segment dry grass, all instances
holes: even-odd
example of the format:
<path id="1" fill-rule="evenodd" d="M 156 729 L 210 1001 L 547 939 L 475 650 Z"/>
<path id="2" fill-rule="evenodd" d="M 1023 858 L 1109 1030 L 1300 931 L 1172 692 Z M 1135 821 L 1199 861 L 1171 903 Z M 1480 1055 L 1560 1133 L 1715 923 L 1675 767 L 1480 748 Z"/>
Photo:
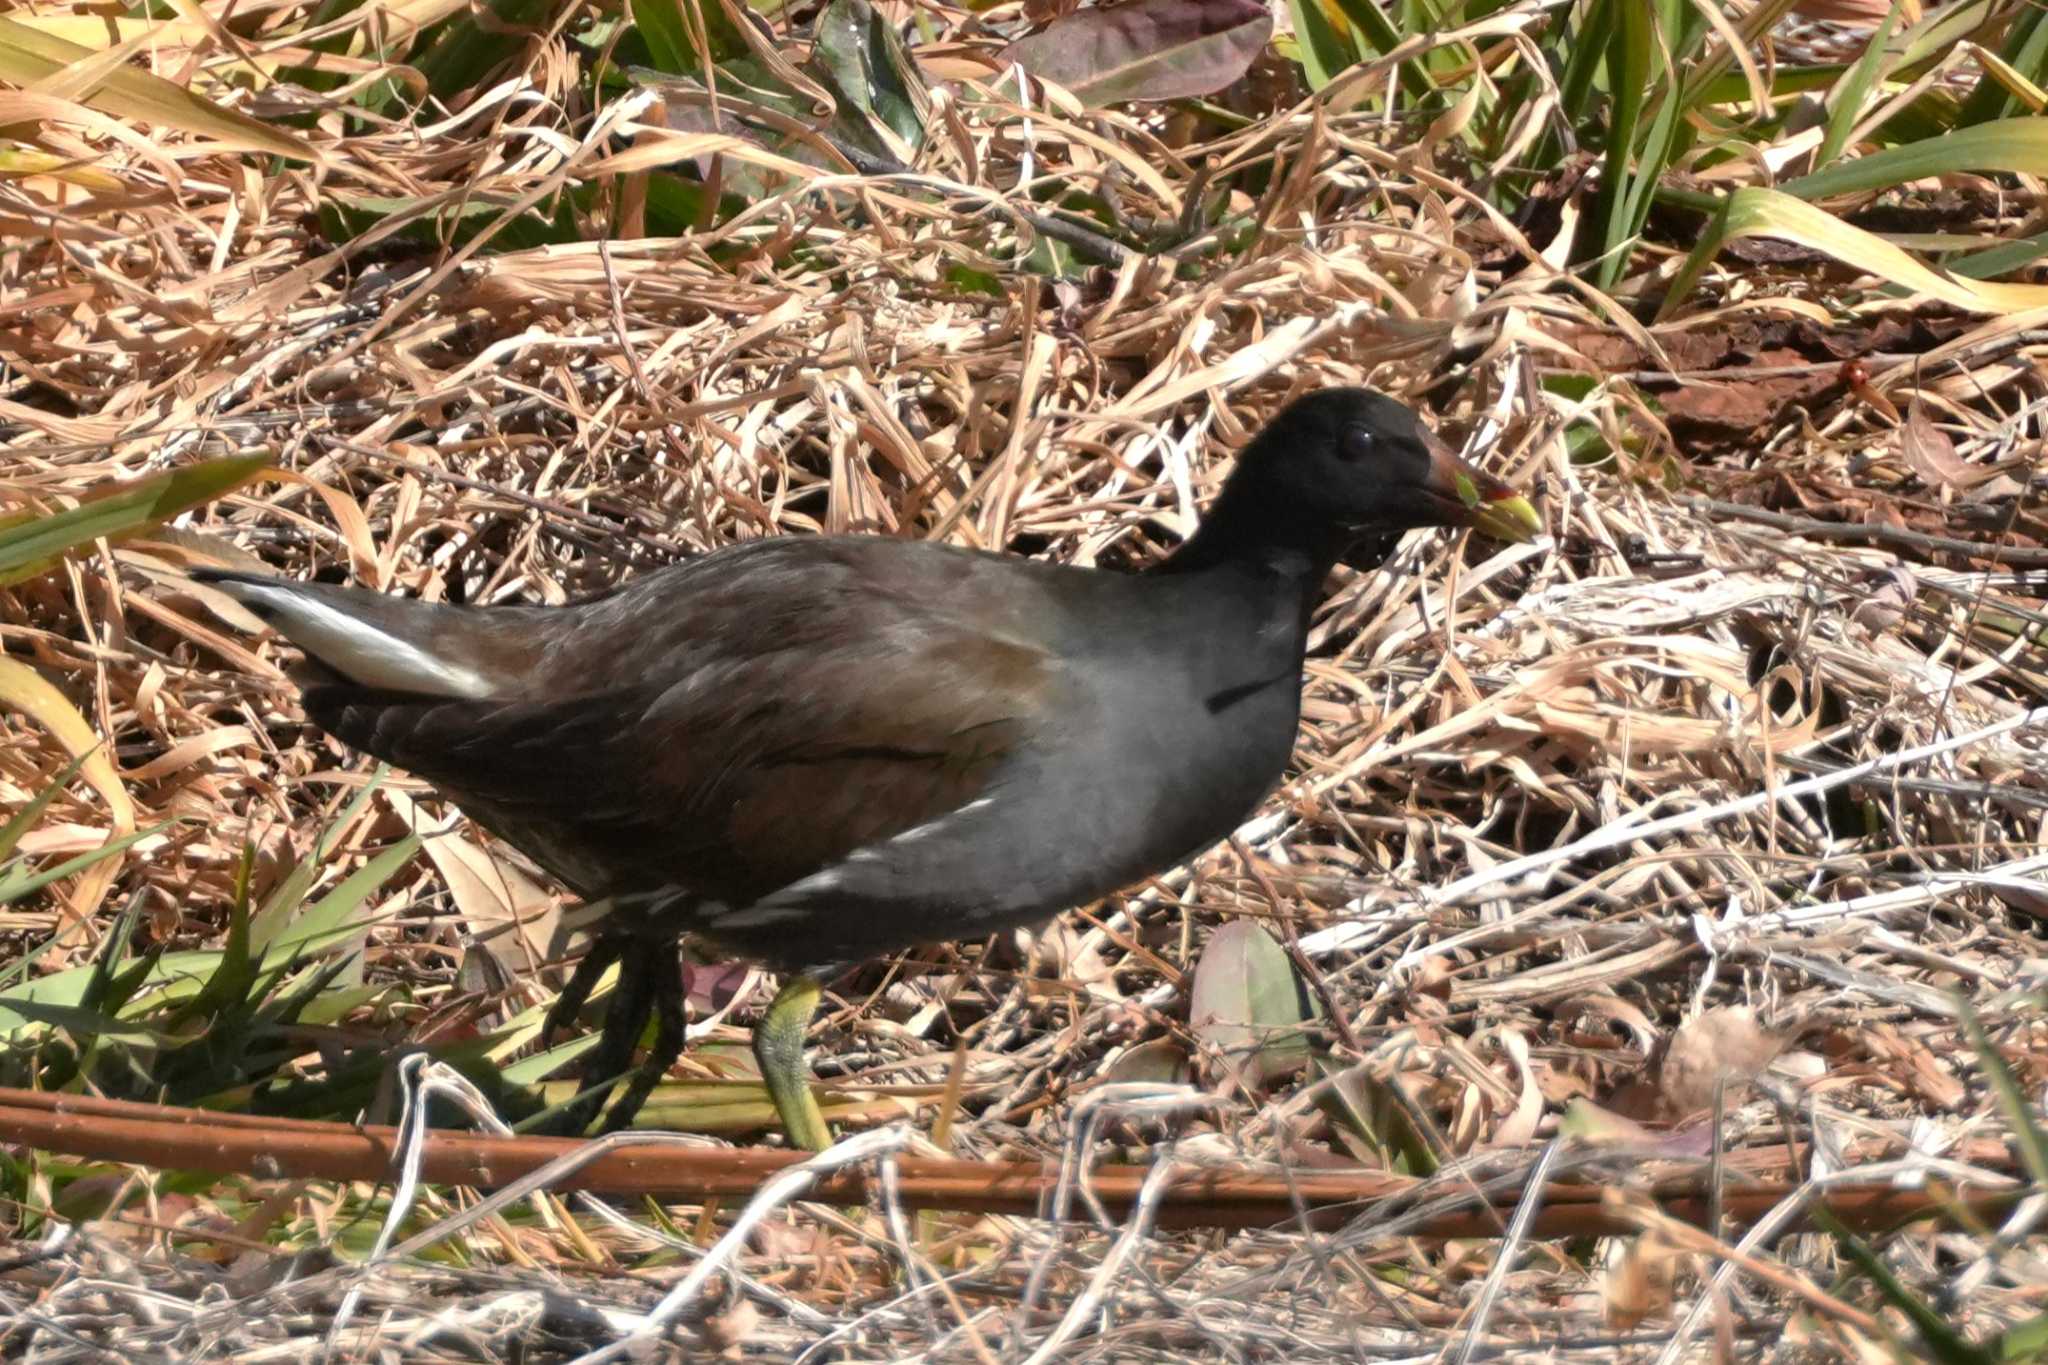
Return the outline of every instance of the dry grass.
<path id="1" fill-rule="evenodd" d="M 591 128 L 545 35 L 526 76 L 463 110 L 356 137 L 319 132 L 330 169 L 275 168 L 180 145 L 94 150 L 120 189 L 0 188 L 43 233 L 0 244 L 2 497 L 44 504 L 214 448 L 274 447 L 288 478 L 0 595 L 0 642 L 60 683 L 114 750 L 140 826 L 176 819 L 101 878 L 10 909 L 3 927 L 43 968 L 85 960 L 120 907 L 140 905 L 151 943 L 217 944 L 245 846 L 259 897 L 304 856 L 368 771 L 302 725 L 274 644 L 250 645 L 176 566 L 230 555 L 437 599 L 559 601 L 688 553 L 766 534 L 929 534 L 1079 563 L 1144 564 L 1187 529 L 1249 430 L 1301 389 L 1365 381 L 1420 400 L 1513 482 L 1544 489 L 1552 538 L 1502 553 L 1416 536 L 1382 572 L 1339 583 L 1320 620 L 1295 773 L 1233 847 L 1031 937 L 938 950 L 849 980 L 812 1037 L 825 1079 L 945 1123 L 954 1153 L 1005 1158 L 1111 1149 L 1292 1170 L 1372 1155 L 1300 1079 L 1166 1116 L 1115 1117 L 1094 1102 L 1106 1080 L 1219 1072 L 1189 1031 L 1186 981 L 1216 925 L 1253 915 L 1299 946 L 1336 1018 L 1328 1051 L 1351 1094 L 1399 1108 L 1448 1170 L 1431 1192 L 1526 1175 L 1540 1153 L 1613 1188 L 1645 1230 L 1592 1243 L 1408 1241 L 1404 1208 L 1368 1209 L 1338 1231 L 1140 1235 L 1011 1219 L 925 1216 L 906 1232 L 877 1213 L 806 1207 L 732 1253 L 753 1289 L 693 1307 L 697 1344 L 752 1359 L 1361 1359 L 1533 1346 L 1583 1359 L 1728 1347 L 1748 1358 L 1863 1352 L 1907 1328 L 1867 1286 L 1838 1281 L 1838 1241 L 1774 1233 L 1741 1250 L 1662 1220 L 1631 1183 L 1711 1159 L 1656 1132 L 1546 1149 L 1575 1098 L 1648 1121 L 1704 1110 L 1731 1071 L 1713 1151 L 1791 1146 L 1813 1182 L 1870 1161 L 1902 1180 L 2001 1180 L 2010 1128 L 1954 1004 L 1967 997 L 2035 1102 L 2048 1078 L 2041 836 L 2048 795 L 2038 516 L 2026 480 L 2042 449 L 2041 320 L 1928 317 L 1938 340 L 1706 450 L 1673 446 L 1656 385 L 1585 357 L 1589 337 L 1639 350 L 1645 372 L 1679 338 L 1870 304 L 1869 281 L 1755 274 L 1725 311 L 1702 305 L 1658 334 L 1552 269 L 1431 155 L 1365 115 L 1277 117 L 1206 146 L 1165 146 L 1157 122 L 956 105 L 915 180 L 821 175 L 696 236 L 491 252 L 321 240 L 315 214 L 333 195 L 401 193 L 511 207 L 597 176 L 612 218 L 632 223 L 639 174 L 604 159 L 659 138 L 611 113 Z M 317 1247 L 360 1249 L 371 1193 L 251 1179 L 211 1189 L 134 1184 L 94 1206 L 123 1208 L 0 1272 L 6 1351 L 36 1359 L 315 1357 L 338 1301 Z M 357 1358 L 560 1358 L 609 1340 L 679 1272 L 674 1252 L 557 1204 L 529 1221 L 485 1218 L 442 1263 L 412 1258 L 372 1280 L 344 1348 Z M 359 1007 L 309 1034 L 305 1072 L 350 1049 L 475 1038 L 544 1003 L 561 944 L 547 899 L 475 861 L 481 835 L 454 825 L 372 898 Z M 1205 167 L 1272 161 L 1254 239 L 1050 280 L 1012 265 L 1019 183 L 1116 179 L 1127 213 L 1176 220 Z M 1890 1270 L 1974 1339 L 2041 1311 L 2038 1199 L 2005 1232 L 1919 1227 L 1884 1244 Z M 398 780 L 327 851 L 325 885 L 440 808 Z M 68 757 L 37 727 L 0 716 L 0 800 L 25 801 Z M 40 857 L 94 848 L 111 829 L 107 806 L 78 784 L 23 846 Z M 24 1157 L 9 1184 L 28 1230 L 73 1171 Z M 1932 754 L 1800 800 L 1773 790 L 1922 745 Z M 732 1209 L 675 1211 L 684 1243 L 709 1244 Z M 1942 428 L 1906 437 L 1870 391 Z M 468 1196 L 428 1192 L 423 1217 L 451 1214 Z M 939 1113 L 958 1045 L 963 1102 Z M 2000 460 L 2016 483 L 1969 482 Z"/>

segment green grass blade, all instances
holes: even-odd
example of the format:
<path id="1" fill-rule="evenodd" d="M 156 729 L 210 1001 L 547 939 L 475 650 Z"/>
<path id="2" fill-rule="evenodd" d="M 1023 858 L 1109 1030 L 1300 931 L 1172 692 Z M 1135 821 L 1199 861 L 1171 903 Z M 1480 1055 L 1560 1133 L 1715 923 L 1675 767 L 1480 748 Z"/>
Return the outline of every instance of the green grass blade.
<path id="1" fill-rule="evenodd" d="M 1892 187 L 1906 182 L 1954 174 L 2000 172 L 2037 176 L 2048 175 L 2048 118 L 2006 119 L 1958 130 L 1941 138 L 1889 148 L 1779 185 L 1779 192 L 1806 200 Z"/>
<path id="2" fill-rule="evenodd" d="M 1946 261 L 1943 267 L 1952 274 L 1974 279 L 1992 279 L 2023 267 L 2048 254 L 2048 231 L 2001 244 L 1997 246 Z"/>
<path id="3" fill-rule="evenodd" d="M 0 904 L 10 903 L 44 887 L 88 868 L 131 847 L 138 842 L 158 833 L 173 822 L 169 821 L 130 833 L 54 866 L 9 883 L 5 894 L 0 896 Z"/>
<path id="4" fill-rule="evenodd" d="M 1998 51 L 1998 57 L 2020 77 L 2036 86 L 2048 84 L 2048 10 L 2039 5 L 2022 6 Z M 1963 105 L 1957 120 L 1960 128 L 2033 113 L 1992 72 L 1987 70 Z"/>
<path id="5" fill-rule="evenodd" d="M 1812 164 L 1816 170 L 1836 162 L 1848 144 L 1848 140 L 1888 64 L 1895 59 L 1888 52 L 1890 39 L 1901 13 L 1904 0 L 1893 0 L 1892 6 L 1866 45 L 1864 51 L 1832 94 L 1827 129 Z"/>
<path id="6" fill-rule="evenodd" d="M 1834 1238 L 1842 1255 L 1872 1281 L 1882 1296 L 1912 1322 L 1933 1359 L 1944 1365 L 1992 1365 L 1993 1355 L 1960 1335 L 1939 1312 L 1917 1295 L 1912 1293 L 1869 1246 L 1849 1232 L 1824 1206 L 1816 1202 L 1811 1209 L 1816 1226 Z"/>
<path id="7" fill-rule="evenodd" d="M 1595 0 L 1583 10 L 1584 18 L 1567 46 L 1564 70 L 1559 80 L 1560 114 L 1574 129 L 1588 127 L 1594 115 L 1591 98 L 1603 58 L 1613 40 L 1614 0 Z"/>
<path id="8" fill-rule="evenodd" d="M 1362 55 L 1357 46 L 1330 21 L 1319 0 L 1288 0 L 1303 71 L 1311 90 L 1320 91 L 1345 70 L 1359 61 Z"/>
<path id="9" fill-rule="evenodd" d="M 34 795 L 4 826 L 0 826 L 0 864 L 12 854 L 22 837 L 36 822 L 47 807 L 79 772 L 95 750 L 89 750 L 74 757 L 59 774 Z"/>
<path id="10" fill-rule="evenodd" d="M 1591 251 L 1582 254 L 1600 258 L 1594 280 L 1604 290 L 1619 280 L 1627 255 L 1623 247 L 1628 238 L 1629 186 L 1634 150 L 1640 141 L 1655 38 L 1653 13 L 1645 4 L 1625 2 L 1618 5 L 1608 47 L 1608 77 L 1614 93 L 1605 160 L 1591 222 L 1597 234 Z"/>
<path id="11" fill-rule="evenodd" d="M 1367 49 L 1366 55 L 1387 55 L 1403 41 L 1403 36 L 1394 26 L 1376 0 L 1336 0 L 1337 5 Z M 1421 101 L 1438 89 L 1437 83 L 1421 65 L 1412 61 L 1404 61 L 1398 66 L 1397 77 L 1402 88 L 1413 100 Z"/>
<path id="12" fill-rule="evenodd" d="M 1960 996 L 1957 1000 L 1958 1013 L 1967 1037 L 1978 1056 L 1986 1080 L 2011 1124 L 2021 1159 L 2037 1189 L 2048 1190 L 2048 1136 L 2014 1076 L 1969 1002 Z"/>
<path id="13" fill-rule="evenodd" d="M 1747 187 L 1730 194 L 1670 286 L 1658 315 L 1661 321 L 1691 296 L 1705 268 L 1728 242 L 1747 236 L 1768 236 L 1800 244 L 1868 272 L 1900 288 L 1926 294 L 1968 311 L 2003 314 L 2048 305 L 2048 286 L 1970 281 L 1940 274 L 1904 250 L 1813 205 L 1781 191 Z"/>
<path id="14" fill-rule="evenodd" d="M 277 948 L 283 957 L 280 968 L 304 956 L 306 952 L 355 928 L 354 915 L 365 900 L 418 854 L 422 838 L 413 833 L 375 855 L 297 917 L 284 932 L 277 935 L 266 946 Z"/>
<path id="15" fill-rule="evenodd" d="M 388 771 L 388 765 L 378 764 L 370 778 L 342 811 L 316 838 L 305 859 L 295 866 L 250 920 L 251 943 L 258 949 L 267 947 L 290 921 L 309 891 L 333 845 L 357 820 Z"/>
<path id="16" fill-rule="evenodd" d="M 0 527 L 0 587 L 21 582 L 54 566 L 69 550 L 101 540 L 118 540 L 152 528 L 189 509 L 214 500 L 252 480 L 272 465 L 268 454 L 232 457 L 186 466 L 113 487 L 70 510 L 48 515 L 33 515 Z"/>

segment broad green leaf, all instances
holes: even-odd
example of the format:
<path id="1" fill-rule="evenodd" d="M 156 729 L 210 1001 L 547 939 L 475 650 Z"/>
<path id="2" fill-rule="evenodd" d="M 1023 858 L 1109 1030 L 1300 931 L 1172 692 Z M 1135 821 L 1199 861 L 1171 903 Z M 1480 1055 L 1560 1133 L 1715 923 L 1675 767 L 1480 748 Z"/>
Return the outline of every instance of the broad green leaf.
<path id="1" fill-rule="evenodd" d="M 1997 1338 L 2000 1360 L 2007 1362 L 2029 1362 L 2038 1360 L 2048 1353 L 2048 1312 L 2019 1323 L 2008 1329 Z"/>
<path id="2" fill-rule="evenodd" d="M 1397 1080 L 1382 1081 L 1361 1067 L 1347 1067 L 1319 1054 L 1314 1059 L 1315 1075 L 1329 1082 L 1318 1105 L 1337 1128 L 1350 1134 L 1351 1144 L 1392 1172 L 1416 1175 L 1432 1175 L 1441 1164 L 1425 1133 L 1415 1125 L 1410 1103 L 1405 1103 Z"/>
<path id="3" fill-rule="evenodd" d="M 0 525 L 0 587 L 21 582 L 54 566 L 66 552 L 102 539 L 117 541 L 154 527 L 188 509 L 216 499 L 258 477 L 273 462 L 268 454 L 225 458 L 189 465 L 95 491 L 78 507 L 62 512 L 17 518 Z"/>
<path id="4" fill-rule="evenodd" d="M 2027 117 L 2001 120 L 1957 130 L 1939 138 L 1893 147 L 1792 180 L 1778 187 L 1780 193 L 1806 200 L 1892 187 L 1910 181 L 1963 173 L 2002 172 L 2040 177 L 2048 174 L 2048 119 Z"/>
<path id="5" fill-rule="evenodd" d="M 1134 0 L 1114 7 L 1077 10 L 1004 48 L 1002 59 L 1018 64 L 1033 76 L 1063 86 L 1089 108 L 1127 101 L 1159 101 L 1213 94 L 1239 80 L 1273 33 L 1272 14 L 1261 0 Z"/>
<path id="6" fill-rule="evenodd" d="M 874 118 L 904 144 L 894 155 L 903 160 L 923 144 L 927 103 L 922 82 L 891 25 L 879 17 L 865 0 L 834 0 L 817 19 L 811 64 L 814 74 L 822 74 L 840 100 L 840 122 L 859 111 Z"/>
<path id="7" fill-rule="evenodd" d="M 327 155 L 295 135 L 218 104 L 140 68 L 123 65 L 106 72 L 94 89 L 80 93 L 78 102 L 115 117 L 174 128 L 229 146 L 325 165 Z M 0 80 L 28 89 L 98 56 L 98 49 L 82 46 L 0 15 Z"/>
<path id="8" fill-rule="evenodd" d="M 1255 920 L 1237 919 L 1220 927 L 1205 946 L 1194 972 L 1190 995 L 1190 1025 L 1198 1040 L 1219 1051 L 1252 1082 L 1260 1085 L 1308 1062 L 1308 1039 L 1301 1026 L 1316 1017 L 1317 1012 L 1285 949 Z"/>
<path id="9" fill-rule="evenodd" d="M 1363 55 L 1348 33 L 1332 23 L 1320 0 L 1289 0 L 1302 67 L 1311 89 L 1320 91 L 1345 70 L 1362 59 Z"/>
<path id="10" fill-rule="evenodd" d="M 631 0 L 630 7 L 635 27 L 646 41 L 655 66 L 666 74 L 702 77 L 707 69 L 748 53 L 750 47 L 719 0 Z"/>
<path id="11" fill-rule="evenodd" d="M 1707 265 L 1728 242 L 1747 236 L 1767 236 L 1807 246 L 1907 290 L 1926 295 L 1973 312 L 2001 314 L 2048 306 L 2048 286 L 1972 281 L 1938 273 L 1908 253 L 1877 236 L 1839 220 L 1823 210 L 1783 192 L 1749 186 L 1730 194 L 1670 287 L 1659 313 L 1660 320 L 1675 311 L 1691 294 Z"/>
<path id="12" fill-rule="evenodd" d="M 1180 1044 L 1169 1037 L 1150 1040 L 1127 1049 L 1106 1070 L 1105 1077 L 1108 1081 L 1123 1083 L 1186 1084 L 1189 1077 L 1189 1059 Z"/>

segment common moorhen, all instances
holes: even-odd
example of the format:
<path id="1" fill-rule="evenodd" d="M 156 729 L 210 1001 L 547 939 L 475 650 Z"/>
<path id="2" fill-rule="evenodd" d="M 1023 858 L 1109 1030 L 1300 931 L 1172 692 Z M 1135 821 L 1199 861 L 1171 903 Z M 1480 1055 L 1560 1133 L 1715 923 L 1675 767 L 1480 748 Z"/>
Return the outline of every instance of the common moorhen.
<path id="1" fill-rule="evenodd" d="M 608 1115 L 610 1127 L 627 1123 L 683 1047 L 682 980 L 675 940 L 686 932 L 790 975 L 754 1034 L 762 1074 L 791 1140 L 814 1150 L 830 1142 L 801 1058 L 822 967 L 930 942 L 980 937 L 1082 904 L 1182 861 L 1228 834 L 1280 780 L 1296 736 L 1306 635 L 1325 575 L 1349 551 L 1381 560 L 1399 531 L 1470 525 L 1499 538 L 1527 540 L 1541 525 L 1530 503 L 1452 455 L 1398 402 L 1367 389 L 1319 390 L 1289 405 L 1247 446 L 1196 534 L 1148 573 L 1067 567 L 913 540 L 861 536 L 768 538 L 724 548 L 566 607 L 433 605 L 359 590 L 218 571 L 197 572 L 299 645 L 314 664 L 304 707 L 326 732 L 435 783 L 466 812 L 587 898 L 609 900 L 597 938 L 548 1017 L 544 1041 L 571 1019 L 612 962 L 621 976 L 570 1120 L 582 1132 L 655 1013 L 653 1051 Z"/>

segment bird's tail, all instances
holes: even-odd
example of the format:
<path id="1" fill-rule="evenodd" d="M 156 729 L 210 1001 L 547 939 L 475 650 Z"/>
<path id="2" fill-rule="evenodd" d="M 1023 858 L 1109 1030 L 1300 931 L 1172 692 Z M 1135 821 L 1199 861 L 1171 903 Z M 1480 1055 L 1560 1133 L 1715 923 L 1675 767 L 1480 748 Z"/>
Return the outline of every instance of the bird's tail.
<path id="1" fill-rule="evenodd" d="M 434 604 L 347 587 L 299 582 L 229 570 L 197 569 L 190 574 L 194 580 L 224 592 L 302 649 L 314 662 L 360 688 L 455 698 L 488 698 L 502 693 L 486 655 L 486 635 L 472 609 Z"/>

